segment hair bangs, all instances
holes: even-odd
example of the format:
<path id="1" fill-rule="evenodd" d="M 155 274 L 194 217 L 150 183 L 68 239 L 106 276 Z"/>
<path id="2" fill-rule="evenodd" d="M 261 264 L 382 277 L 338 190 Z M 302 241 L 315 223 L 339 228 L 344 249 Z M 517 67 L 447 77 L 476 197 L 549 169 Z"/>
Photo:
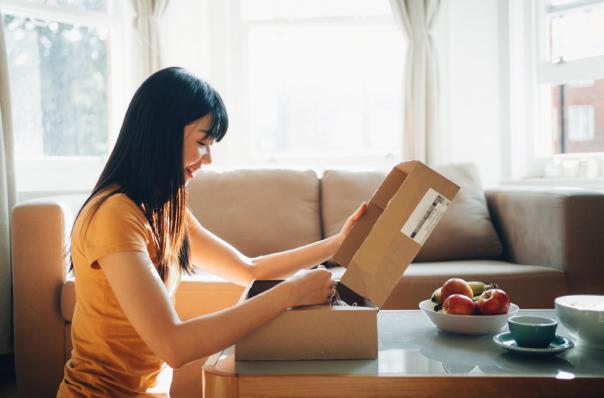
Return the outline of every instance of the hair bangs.
<path id="1" fill-rule="evenodd" d="M 210 137 L 214 138 L 216 142 L 220 142 L 225 135 L 228 129 L 228 115 L 226 109 L 222 100 L 218 93 L 214 92 L 214 100 L 212 108 L 212 120 L 209 133 L 208 133 Z"/>
<path id="2" fill-rule="evenodd" d="M 190 76 L 193 80 L 195 87 L 185 118 L 185 124 L 190 123 L 209 114 L 213 117 L 207 135 L 212 138 L 217 142 L 221 141 L 228 129 L 228 115 L 223 101 L 220 95 L 207 83 Z"/>

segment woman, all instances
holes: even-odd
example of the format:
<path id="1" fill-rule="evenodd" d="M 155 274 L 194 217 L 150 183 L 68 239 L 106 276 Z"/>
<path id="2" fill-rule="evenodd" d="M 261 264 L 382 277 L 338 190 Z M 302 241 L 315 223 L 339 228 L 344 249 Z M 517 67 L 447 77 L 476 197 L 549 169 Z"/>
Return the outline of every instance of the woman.
<path id="1" fill-rule="evenodd" d="M 169 396 L 172 369 L 226 348 L 292 306 L 322 304 L 329 302 L 334 282 L 326 269 L 302 271 L 268 291 L 234 307 L 186 321 L 178 319 L 172 300 L 182 272 L 192 272 L 195 265 L 242 285 L 256 279 L 271 279 L 309 268 L 331 258 L 356 221 L 365 212 L 365 203 L 349 218 L 338 235 L 293 250 L 249 259 L 205 229 L 186 207 L 187 194 L 185 186 L 204 165 L 211 163 L 211 146 L 225 135 L 228 125 L 227 113 L 220 97 L 209 85 L 181 68 L 166 68 L 150 76 L 136 92 L 129 106 L 115 147 L 93 191 L 78 214 L 72 231 L 71 246 L 72 267 L 76 276 L 76 306 L 71 327 L 73 349 L 57 397 L 135 396 L 142 397 Z"/>

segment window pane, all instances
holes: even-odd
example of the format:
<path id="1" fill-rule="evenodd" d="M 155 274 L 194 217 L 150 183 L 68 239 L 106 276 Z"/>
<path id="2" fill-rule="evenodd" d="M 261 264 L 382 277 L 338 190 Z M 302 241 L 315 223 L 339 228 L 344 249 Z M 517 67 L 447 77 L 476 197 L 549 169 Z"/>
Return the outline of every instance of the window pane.
<path id="1" fill-rule="evenodd" d="M 108 0 L 26 0 L 33 3 L 42 3 L 50 5 L 67 6 L 75 7 L 80 8 L 87 10 L 94 11 L 107 11 L 107 4 Z"/>
<path id="2" fill-rule="evenodd" d="M 552 136 L 555 153 L 571 153 L 604 152 L 604 79 L 600 80 L 579 82 L 563 85 L 553 86 L 551 90 L 552 112 Z"/>
<path id="3" fill-rule="evenodd" d="M 106 153 L 108 138 L 108 31 L 100 28 L 73 25 L 18 16 L 4 15 L 4 22 L 7 45 L 15 135 L 16 159 L 37 158 L 47 156 L 98 156 Z"/>
<path id="4" fill-rule="evenodd" d="M 394 27 L 355 26 L 335 27 L 282 27 L 269 26 L 251 29 L 249 38 L 250 80 L 250 102 L 252 131 L 257 153 L 266 156 L 299 156 L 341 154 L 400 154 L 402 97 L 402 76 L 404 53 L 404 42 L 399 30 Z"/>
<path id="5" fill-rule="evenodd" d="M 391 10 L 388 0 L 306 0 L 302 1 L 298 0 L 241 0 L 241 14 L 242 20 L 254 20 L 284 18 L 333 17 L 344 16 L 356 16 L 361 17 L 383 15 L 391 15 Z"/>
<path id="6" fill-rule="evenodd" d="M 556 62 L 563 58 L 566 61 L 597 56 L 604 55 L 604 3 L 591 6 L 573 9 L 560 13 L 551 15 L 548 22 L 549 28 L 550 61 Z"/>
<path id="7" fill-rule="evenodd" d="M 590 105 L 568 105 L 568 138 L 570 142 L 585 141 L 594 141 L 594 107 Z"/>

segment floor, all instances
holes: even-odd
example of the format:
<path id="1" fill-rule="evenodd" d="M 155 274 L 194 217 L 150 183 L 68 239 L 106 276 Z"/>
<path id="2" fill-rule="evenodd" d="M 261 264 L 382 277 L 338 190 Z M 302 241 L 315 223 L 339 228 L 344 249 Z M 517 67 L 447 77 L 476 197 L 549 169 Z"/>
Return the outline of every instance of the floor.
<path id="1" fill-rule="evenodd" d="M 14 357 L 11 353 L 10 355 L 0 355 L 0 397 L 5 398 L 17 398 L 16 381 L 15 377 L 14 362 Z"/>

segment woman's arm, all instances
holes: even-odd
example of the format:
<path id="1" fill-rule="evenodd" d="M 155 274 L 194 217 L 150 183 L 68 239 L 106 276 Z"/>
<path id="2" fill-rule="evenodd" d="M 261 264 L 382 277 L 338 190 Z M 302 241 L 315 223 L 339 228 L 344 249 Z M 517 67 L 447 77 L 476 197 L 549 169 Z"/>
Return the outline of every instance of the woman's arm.
<path id="1" fill-rule="evenodd" d="M 177 368 L 189 362 L 212 354 L 226 348 L 275 317 L 282 311 L 293 306 L 302 305 L 323 304 L 327 302 L 331 294 L 332 282 L 329 272 L 322 269 L 309 271 L 281 283 L 271 289 L 240 304 L 218 312 L 185 321 L 181 321 L 173 306 L 167 291 L 147 253 L 129 251 L 110 254 L 98 260 L 117 299 L 126 316 L 142 339 L 155 353 L 172 367 Z"/>
<path id="2" fill-rule="evenodd" d="M 335 253 L 356 222 L 364 213 L 366 209 L 366 203 L 363 203 L 354 214 L 350 216 L 338 234 L 326 239 L 287 251 L 257 257 L 251 259 L 243 255 L 233 247 L 204 228 L 190 212 L 192 227 L 190 231 L 191 257 L 193 264 L 211 273 L 222 276 L 227 279 L 243 286 L 256 279 L 283 279 L 302 269 L 312 267 L 333 257 Z"/>
<path id="3" fill-rule="evenodd" d="M 282 252 L 256 257 L 251 260 L 251 268 L 255 279 L 283 279 L 302 269 L 309 268 L 321 263 L 332 258 L 335 253 L 340 246 L 343 240 L 342 235 L 338 234 L 328 238 L 300 247 Z"/>

